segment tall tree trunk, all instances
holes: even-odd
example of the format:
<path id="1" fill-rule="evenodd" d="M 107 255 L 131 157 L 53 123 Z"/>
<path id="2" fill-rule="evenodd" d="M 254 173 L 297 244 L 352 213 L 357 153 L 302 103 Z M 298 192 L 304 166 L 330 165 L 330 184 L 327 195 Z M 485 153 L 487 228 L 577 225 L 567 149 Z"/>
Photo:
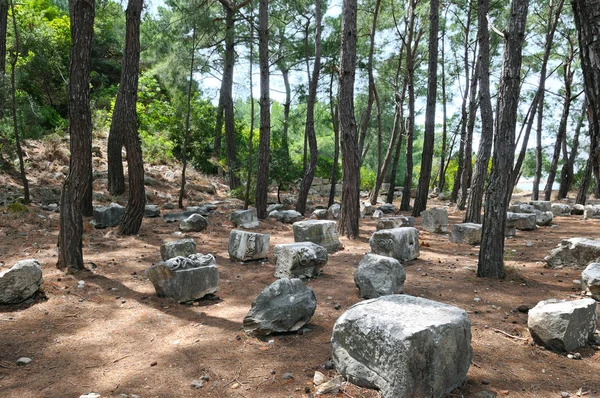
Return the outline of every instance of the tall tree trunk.
<path id="1" fill-rule="evenodd" d="M 590 156 L 592 159 L 592 165 L 595 166 L 596 192 L 600 191 L 600 173 L 597 172 L 600 164 L 600 61 L 600 42 L 598 39 L 600 35 L 600 2 L 597 0 L 572 0 L 572 4 L 577 28 L 579 34 L 580 54 L 584 79 L 584 85 L 588 106 L 588 116 L 590 136 L 593 137 Z"/>
<path id="2" fill-rule="evenodd" d="M 8 22 L 8 11 L 9 5 L 8 0 L 0 0 L 0 54 L 3 54 L 0 57 L 0 79 L 3 82 L 6 71 L 6 42 Z"/>
<path id="3" fill-rule="evenodd" d="M 565 158 L 561 172 L 561 178 L 559 190 L 557 196 L 557 201 L 566 198 L 569 191 L 571 189 L 574 178 L 574 164 L 578 154 L 579 144 L 579 137 L 587 109 L 586 101 L 584 99 L 582 107 L 582 111 L 580 116 L 574 133 L 573 142 L 570 154 Z"/>
<path id="4" fill-rule="evenodd" d="M 587 193 L 592 176 L 592 164 L 593 160 L 591 156 L 587 160 L 582 179 L 580 187 L 577 194 L 575 203 L 577 204 L 586 205 Z"/>
<path id="5" fill-rule="evenodd" d="M 17 114 L 15 73 L 20 49 L 19 35 L 17 27 L 16 18 L 14 7 L 14 0 L 11 0 L 10 6 L 11 6 L 12 19 L 15 41 L 15 48 L 11 58 L 11 89 L 12 109 L 13 129 L 17 154 L 19 161 L 19 167 L 21 180 L 23 185 L 24 197 L 24 204 L 30 204 L 29 185 L 25 171 L 25 167 L 18 126 Z M 91 142 L 90 144 L 90 161 L 91 159 Z M 6 54 L 0 54 L 3 58 Z"/>
<path id="6" fill-rule="evenodd" d="M 83 199 L 88 188 L 88 172 L 86 158 L 87 143 L 91 138 L 92 129 L 91 114 L 89 105 L 90 95 L 89 83 L 90 79 L 92 42 L 95 8 L 94 0 L 70 0 L 70 16 L 71 40 L 72 41 L 68 90 L 70 149 L 70 165 L 69 172 L 63 185 L 60 201 L 60 228 L 58 240 L 58 257 L 57 268 L 67 270 L 71 272 L 83 269 L 82 240 L 83 231 L 82 210 Z"/>
<path id="7" fill-rule="evenodd" d="M 340 220 L 338 224 L 339 235 L 345 235 L 351 239 L 357 239 L 359 235 L 359 225 L 360 209 L 359 200 L 360 166 L 357 129 L 354 113 L 354 91 L 356 56 L 357 28 L 357 0 L 343 0 L 341 30 L 340 71 L 338 87 L 338 106 L 340 133 L 341 139 L 343 178 L 341 208 Z"/>
<path id="8" fill-rule="evenodd" d="M 239 180 L 237 175 L 238 167 L 235 136 L 235 120 L 233 98 L 233 70 L 235 62 L 235 44 L 234 17 L 236 9 L 227 6 L 226 11 L 225 70 L 223 78 L 225 80 L 224 113 L 227 168 L 230 189 L 236 189 L 239 185 Z"/>
<path id="9" fill-rule="evenodd" d="M 260 80 L 260 134 L 258 160 L 258 171 L 256 189 L 256 208 L 259 219 L 264 219 L 268 216 L 267 211 L 269 161 L 270 151 L 270 123 L 269 70 L 268 43 L 269 38 L 268 25 L 268 0 L 259 0 L 259 48 Z"/>
<path id="10" fill-rule="evenodd" d="M 284 85 L 286 92 L 286 99 L 284 104 L 284 118 L 282 126 L 281 149 L 285 157 L 286 164 L 289 164 L 290 160 L 289 153 L 289 140 L 288 136 L 289 126 L 289 119 L 291 107 L 291 86 L 289 80 L 289 76 L 290 70 L 288 66 L 283 66 L 283 65 L 279 67 L 282 74 Z"/>
<path id="11" fill-rule="evenodd" d="M 248 162 L 247 166 L 248 170 L 246 181 L 246 189 L 244 199 L 244 209 L 247 210 L 249 206 L 250 198 L 251 179 L 253 166 L 253 143 L 255 119 L 255 108 L 253 92 L 253 80 L 254 42 L 254 8 L 251 3 L 250 18 L 251 23 L 249 27 L 250 31 L 249 68 L 250 108 L 250 130 L 249 135 L 248 158 Z M 286 129 L 285 123 L 287 123 L 287 119 L 284 122 L 284 129 Z M 286 131 L 285 135 L 287 135 Z"/>
<path id="12" fill-rule="evenodd" d="M 442 149 L 440 157 L 438 188 L 440 192 L 444 191 L 446 182 L 445 173 L 445 166 L 447 143 L 447 104 L 446 83 L 446 79 L 445 66 L 446 68 L 445 49 L 446 23 L 443 24 L 441 51 L 440 49 L 441 57 L 441 78 L 442 100 L 442 113 L 443 117 L 442 128 Z"/>
<path id="13" fill-rule="evenodd" d="M 433 156 L 435 133 L 435 112 L 437 96 L 437 64 L 439 21 L 439 0 L 430 0 L 430 13 L 429 20 L 430 24 L 429 43 L 428 84 L 423 147 L 420 176 L 412 215 L 417 217 L 427 206 L 428 193 L 431 175 Z"/>
<path id="14" fill-rule="evenodd" d="M 120 233 L 126 235 L 134 235 L 138 233 L 141 225 L 144 213 L 146 200 L 144 182 L 144 171 L 142 153 L 138 132 L 138 123 L 136 107 L 137 99 L 140 51 L 140 30 L 141 14 L 143 7 L 143 0 L 129 0 L 126 12 L 126 25 L 125 44 L 119 90 L 117 97 L 117 103 L 119 103 L 119 97 L 124 97 L 120 104 L 124 107 L 118 113 L 124 118 L 118 121 L 123 126 L 124 142 L 127 153 L 128 175 L 129 188 L 127 206 L 119 227 Z"/>
<path id="15" fill-rule="evenodd" d="M 399 129 L 399 133 L 400 135 L 396 146 L 390 174 L 390 187 L 387 194 L 386 201 L 388 203 L 393 203 L 395 190 L 395 185 L 397 170 L 402 149 L 402 139 L 404 135 L 406 130 L 404 120 L 401 119 L 397 122 L 400 124 Z"/>
<path id="16" fill-rule="evenodd" d="M 299 213 L 304 214 L 306 210 L 306 204 L 310 188 L 316 171 L 318 154 L 317 143 L 315 128 L 314 114 L 321 63 L 321 37 L 322 23 L 321 0 L 315 0 L 315 34 L 314 38 L 315 46 L 315 51 L 312 75 L 309 84 L 309 91 L 307 101 L 307 109 L 305 131 L 305 136 L 307 137 L 310 151 L 310 162 L 308 167 L 305 172 L 301 182 L 296 205 L 296 209 Z"/>
<path id="17" fill-rule="evenodd" d="M 537 110 L 537 105 L 540 98 L 539 90 L 534 97 L 523 122 L 519 136 L 520 137 L 524 129 L 525 131 L 521 145 L 520 153 L 514 166 L 512 169 L 510 187 L 508 198 L 510 199 L 521 174 L 521 168 L 526 155 L 530 135 Z M 520 141 L 518 138 L 516 142 Z"/>
<path id="18" fill-rule="evenodd" d="M 489 77 L 490 61 L 490 55 L 489 32 L 488 28 L 487 15 L 489 8 L 489 0 L 478 0 L 478 24 L 479 62 L 480 66 L 479 81 L 479 96 L 481 119 L 481 130 L 480 143 L 467 205 L 464 222 L 481 223 L 481 210 L 485 183 L 487 176 L 488 165 L 491 154 L 493 139 L 493 112 L 491 102 Z"/>
<path id="19" fill-rule="evenodd" d="M 181 210 L 183 207 L 183 200 L 185 191 L 186 181 L 187 155 L 187 150 L 189 141 L 191 108 L 191 102 L 193 83 L 193 76 L 196 45 L 196 20 L 194 16 L 192 32 L 192 46 L 190 67 L 189 74 L 188 88 L 186 106 L 186 114 L 185 125 L 184 140 L 182 154 L 182 169 L 181 182 L 178 202 L 178 206 Z"/>
<path id="20" fill-rule="evenodd" d="M 511 169 L 514 159 L 515 139 L 515 133 L 520 85 L 520 74 L 524 34 L 529 4 L 529 0 L 512 0 L 508 32 L 505 35 L 504 41 L 505 45 L 502 72 L 498 91 L 497 114 L 494 143 L 493 165 L 487 192 L 482 230 L 482 240 L 480 248 L 477 275 L 480 277 L 505 278 L 504 263 L 504 238 L 510 176 L 506 171 Z"/>
<path id="21" fill-rule="evenodd" d="M 339 131 L 338 108 L 333 96 L 333 82 L 336 75 L 335 68 L 332 67 L 332 71 L 330 75 L 329 95 L 330 103 L 330 111 L 332 119 L 332 126 L 334 133 L 334 156 L 331 177 L 331 184 L 328 203 L 328 207 L 332 206 L 335 202 L 336 186 L 338 181 L 339 165 Z"/>

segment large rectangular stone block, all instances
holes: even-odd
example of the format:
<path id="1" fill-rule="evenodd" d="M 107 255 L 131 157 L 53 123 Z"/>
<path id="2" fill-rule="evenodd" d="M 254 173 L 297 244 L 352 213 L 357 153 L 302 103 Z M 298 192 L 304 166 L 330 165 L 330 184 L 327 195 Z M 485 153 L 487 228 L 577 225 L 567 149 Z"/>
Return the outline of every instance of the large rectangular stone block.
<path id="1" fill-rule="evenodd" d="M 268 257 L 268 253 L 270 241 L 270 235 L 238 230 L 232 230 L 230 234 L 228 249 L 229 255 L 232 260 L 241 261 L 243 262 L 248 261 L 265 259 Z"/>
<path id="2" fill-rule="evenodd" d="M 377 231 L 373 233 L 370 239 L 370 246 L 373 253 L 394 258 L 400 261 L 409 261 L 418 258 L 420 254 L 418 236 L 418 230 L 413 227 L 403 227 Z"/>
<path id="3" fill-rule="evenodd" d="M 295 242 L 311 242 L 317 244 L 326 248 L 329 253 L 332 253 L 338 250 L 341 244 L 339 238 L 336 227 L 336 222 L 327 220 L 308 220 L 293 223 L 293 229 Z"/>

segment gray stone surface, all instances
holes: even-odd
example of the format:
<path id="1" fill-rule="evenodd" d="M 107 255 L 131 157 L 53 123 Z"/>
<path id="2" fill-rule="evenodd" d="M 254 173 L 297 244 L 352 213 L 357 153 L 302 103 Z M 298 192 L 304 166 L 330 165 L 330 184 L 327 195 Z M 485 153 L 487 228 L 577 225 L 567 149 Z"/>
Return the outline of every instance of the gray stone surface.
<path id="1" fill-rule="evenodd" d="M 203 216 L 199 214 L 192 214 L 187 218 L 181 221 L 180 222 L 180 230 L 184 232 L 200 232 L 204 230 L 208 227 L 208 223 L 207 219 Z"/>
<path id="2" fill-rule="evenodd" d="M 363 217 L 367 216 L 371 216 L 375 210 L 375 206 L 372 205 L 368 202 L 361 202 L 360 208 L 361 216 Z"/>
<path id="3" fill-rule="evenodd" d="M 301 213 L 294 210 L 280 210 L 278 211 L 274 211 L 269 213 L 269 217 L 276 219 L 277 221 L 290 224 L 301 220 L 304 218 Z"/>
<path id="4" fill-rule="evenodd" d="M 340 215 L 341 206 L 339 204 L 335 203 L 333 205 L 329 207 L 327 211 L 328 213 L 328 217 L 333 220 L 335 220 L 339 219 Z"/>
<path id="5" fill-rule="evenodd" d="M 594 240 L 586 238 L 577 237 L 564 240 L 559 244 L 557 248 L 553 249 L 548 256 L 545 257 L 548 267 L 553 268 L 571 267 L 582 268 L 593 262 L 600 262 L 600 240 Z"/>
<path id="6" fill-rule="evenodd" d="M 243 262 L 248 261 L 267 259 L 270 241 L 270 234 L 265 234 L 236 230 L 232 230 L 230 234 L 228 248 L 230 259 Z"/>
<path id="7" fill-rule="evenodd" d="M 551 211 L 547 211 L 543 212 L 539 210 L 536 214 L 536 224 L 539 226 L 548 226 L 552 224 L 553 218 L 553 214 Z"/>
<path id="8" fill-rule="evenodd" d="M 592 296 L 595 300 L 600 301 L 600 263 L 595 262 L 589 264 L 582 273 L 581 279 L 583 288 L 588 290 Z"/>
<path id="9" fill-rule="evenodd" d="M 515 213 L 528 214 L 532 214 L 536 213 L 537 210 L 533 205 L 524 203 L 516 202 L 517 203 L 512 203 L 509 207 L 508 211 L 511 212 Z"/>
<path id="10" fill-rule="evenodd" d="M 116 203 L 112 203 L 108 206 L 98 206 L 93 209 L 93 219 L 91 222 L 94 227 L 98 229 L 106 228 L 115 226 L 119 224 L 125 212 L 125 207 L 122 206 Z"/>
<path id="11" fill-rule="evenodd" d="M 290 279 L 284 278 L 276 281 L 264 289 L 253 302 L 250 310 L 243 321 L 244 330 L 249 334 L 268 335 L 273 333 L 292 332 L 297 331 L 309 322 L 317 307 L 317 299 L 313 290 L 305 285 L 300 279 Z"/>
<path id="12" fill-rule="evenodd" d="M 533 230 L 537 229 L 537 219 L 536 214 L 517 213 L 507 212 L 506 227 L 513 228 L 526 231 Z"/>
<path id="13" fill-rule="evenodd" d="M 384 217 L 384 212 L 378 209 L 377 209 L 373 212 L 372 217 L 373 218 L 378 219 Z"/>
<path id="14" fill-rule="evenodd" d="M 373 233 L 369 241 L 371 249 L 373 253 L 394 258 L 401 262 L 408 261 L 418 258 L 419 252 L 418 230 L 413 227 L 402 227 L 398 228 L 377 231 Z"/>
<path id="15" fill-rule="evenodd" d="M 336 227 L 336 222 L 328 220 L 308 220 L 294 223 L 293 226 L 294 238 L 295 242 L 312 242 L 317 244 L 326 248 L 329 253 L 333 253 L 339 249 L 341 244 L 339 238 Z"/>
<path id="16" fill-rule="evenodd" d="M 359 288 L 359 296 L 363 298 L 369 299 L 401 292 L 406 278 L 406 273 L 399 261 L 393 258 L 369 253 L 364 256 L 360 262 L 357 269 L 354 274 L 355 285 Z"/>
<path id="17" fill-rule="evenodd" d="M 391 214 L 395 214 L 395 210 L 396 211 L 392 203 L 386 203 L 378 207 L 378 210 L 382 211 L 383 213 L 387 215 Z"/>
<path id="18" fill-rule="evenodd" d="M 459 223 L 452 225 L 452 231 L 450 240 L 455 243 L 466 243 L 472 245 L 477 245 L 481 242 L 482 234 L 482 224 L 470 223 Z"/>
<path id="19" fill-rule="evenodd" d="M 539 211 L 544 212 L 552 211 L 551 205 L 552 205 L 551 201 L 530 201 L 529 204 Z"/>
<path id="20" fill-rule="evenodd" d="M 254 208 L 247 210 L 236 210 L 231 213 L 230 219 L 234 226 L 240 228 L 238 227 L 249 229 L 255 228 L 259 226 L 259 223 L 257 215 L 257 210 Z"/>
<path id="21" fill-rule="evenodd" d="M 553 203 L 551 206 L 551 211 L 553 212 L 554 216 L 569 216 L 571 213 L 571 208 L 572 207 L 567 204 L 557 203 Z"/>
<path id="22" fill-rule="evenodd" d="M 311 216 L 312 219 L 322 220 L 326 220 L 328 216 L 328 214 L 327 209 L 317 209 L 315 210 L 314 210 Z"/>
<path id="23" fill-rule="evenodd" d="M 167 222 L 174 222 L 181 221 L 189 217 L 194 214 L 199 214 L 206 217 L 210 214 L 210 212 L 214 210 L 213 208 L 207 205 L 208 206 L 194 206 L 188 207 L 185 211 L 177 212 L 173 212 L 163 215 L 163 219 Z"/>
<path id="24" fill-rule="evenodd" d="M 410 398 L 441 397 L 448 394 L 464 382 L 470 365 L 472 353 L 471 342 L 471 325 L 467 312 L 456 307 L 421 298 L 404 295 L 391 295 L 361 302 L 349 308 L 335 323 L 332 334 L 332 357 L 338 371 L 352 383 L 368 388 L 378 389 L 382 398 Z"/>
<path id="25" fill-rule="evenodd" d="M 574 204 L 571 208 L 571 215 L 584 215 L 585 207 L 584 205 L 580 204 Z"/>
<path id="26" fill-rule="evenodd" d="M 414 227 L 414 216 L 396 216 L 394 217 L 385 217 L 378 219 L 376 226 L 376 230 L 389 229 L 397 228 L 402 227 Z"/>
<path id="27" fill-rule="evenodd" d="M 160 209 L 158 205 L 146 205 L 145 208 L 144 216 L 147 217 L 152 218 L 161 216 L 160 215 Z"/>
<path id="28" fill-rule="evenodd" d="M 433 208 L 422 211 L 420 215 L 423 229 L 429 232 L 438 233 L 443 233 L 447 232 L 448 228 L 448 212 L 447 208 L 443 207 L 439 207 L 437 208 Z"/>
<path id="29" fill-rule="evenodd" d="M 0 304 L 14 304 L 23 302 L 35 294 L 39 289 L 43 281 L 42 273 L 40 265 L 38 261 L 34 259 L 22 260 L 18 262 L 8 270 L 0 273 Z"/>
<path id="30" fill-rule="evenodd" d="M 585 220 L 590 219 L 600 219 L 600 206 L 597 205 L 595 206 L 588 205 L 584 207 L 583 219 Z"/>
<path id="31" fill-rule="evenodd" d="M 276 264 L 275 277 L 280 278 L 311 278 L 320 274 L 322 269 L 328 260 L 328 254 L 327 249 L 312 242 L 298 242 L 300 243 L 282 244 L 274 246 L 273 253 L 274 259 Z"/>
<path id="32" fill-rule="evenodd" d="M 272 204 L 267 207 L 267 214 L 269 214 L 273 211 L 283 210 L 284 209 L 284 205 L 282 204 L 276 203 L 278 204 Z"/>
<path id="33" fill-rule="evenodd" d="M 569 352 L 586 345 L 592 340 L 597 321 L 597 304 L 592 298 L 572 301 L 566 301 L 548 300 L 540 302 L 528 312 L 528 327 L 535 342 L 557 352 Z"/>
<path id="34" fill-rule="evenodd" d="M 185 257 L 196 253 L 196 244 L 193 239 L 183 239 L 175 241 L 169 242 L 163 244 L 160 249 L 162 261 L 166 261 L 174 257 L 180 256 Z"/>
<path id="35" fill-rule="evenodd" d="M 205 255 L 197 253 L 186 257 L 175 257 L 170 259 L 165 262 L 161 262 L 151 267 L 146 271 L 146 275 L 152 283 L 159 297 L 167 297 L 179 302 L 186 302 L 196 300 L 201 298 L 208 294 L 216 293 L 219 285 L 219 277 L 215 257 L 210 254 Z"/>

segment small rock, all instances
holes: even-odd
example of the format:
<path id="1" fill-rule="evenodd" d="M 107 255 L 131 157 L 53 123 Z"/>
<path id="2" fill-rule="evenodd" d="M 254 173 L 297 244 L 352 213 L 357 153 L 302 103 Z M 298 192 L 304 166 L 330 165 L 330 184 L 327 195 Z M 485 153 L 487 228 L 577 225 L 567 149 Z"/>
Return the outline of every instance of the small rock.
<path id="1" fill-rule="evenodd" d="M 486 379 L 482 379 L 481 382 L 483 385 L 489 385 L 489 381 Z"/>
<path id="2" fill-rule="evenodd" d="M 25 366 L 29 365 L 32 361 L 32 359 L 27 357 L 20 357 L 16 362 L 17 366 Z"/>
<path id="3" fill-rule="evenodd" d="M 328 394 L 337 394 L 344 380 L 343 376 L 336 376 L 335 378 L 320 385 L 316 389 L 317 395 Z"/>
<path id="4" fill-rule="evenodd" d="M 569 359 L 574 359 L 574 358 L 573 354 L 568 354 L 567 357 Z"/>
<path id="5" fill-rule="evenodd" d="M 210 376 L 208 375 L 203 375 L 201 378 L 201 380 L 206 381 L 210 381 Z"/>
<path id="6" fill-rule="evenodd" d="M 561 398 L 568 398 L 572 396 L 567 392 L 563 392 L 565 391 L 561 392 Z"/>
<path id="7" fill-rule="evenodd" d="M 199 389 L 203 388 L 204 384 L 204 380 L 195 380 L 191 383 L 191 387 L 194 389 Z"/>
<path id="8" fill-rule="evenodd" d="M 532 247 L 533 245 L 533 243 L 529 241 L 527 242 L 526 243 L 526 247 Z"/>
<path id="9" fill-rule="evenodd" d="M 334 306 L 335 311 L 336 310 L 340 310 L 341 309 L 341 305 L 338 303 L 337 302 Z"/>
<path id="10" fill-rule="evenodd" d="M 522 313 L 528 313 L 530 308 L 528 305 L 519 305 L 521 306 L 517 307 L 517 310 Z"/>
<path id="11" fill-rule="evenodd" d="M 315 371 L 315 373 L 313 377 L 313 384 L 316 386 L 318 386 L 326 382 L 327 381 L 327 377 L 322 373 L 318 371 Z"/>
<path id="12" fill-rule="evenodd" d="M 473 300 L 476 302 L 480 302 L 482 300 L 478 297 L 475 297 Z"/>
<path id="13" fill-rule="evenodd" d="M 282 380 L 289 380 L 293 379 L 293 374 L 288 372 L 287 372 L 282 375 Z"/>
<path id="14" fill-rule="evenodd" d="M 330 359 L 324 364 L 324 368 L 327 370 L 331 370 L 335 368 L 335 366 L 332 360 Z"/>
<path id="15" fill-rule="evenodd" d="M 102 396 L 100 394 L 91 392 L 92 393 L 87 393 L 80 396 L 79 398 L 102 398 Z"/>
<path id="16" fill-rule="evenodd" d="M 574 353 L 573 356 L 575 360 L 580 360 L 582 359 L 582 355 L 581 354 L 577 352 L 578 353 Z"/>
<path id="17" fill-rule="evenodd" d="M 153 367 L 157 365 L 157 363 L 158 362 L 154 361 L 150 363 L 150 366 Z"/>
<path id="18" fill-rule="evenodd" d="M 486 390 L 482 390 L 484 391 L 481 391 L 476 394 L 475 395 L 476 398 L 495 398 L 497 397 L 497 393 L 492 391 Z"/>

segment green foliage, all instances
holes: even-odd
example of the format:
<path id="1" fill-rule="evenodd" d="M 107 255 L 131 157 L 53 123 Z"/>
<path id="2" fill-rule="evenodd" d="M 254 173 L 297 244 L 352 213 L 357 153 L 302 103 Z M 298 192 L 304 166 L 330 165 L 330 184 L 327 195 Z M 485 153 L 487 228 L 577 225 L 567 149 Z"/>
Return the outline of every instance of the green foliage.
<path id="1" fill-rule="evenodd" d="M 27 206 L 22 203 L 18 201 L 17 201 L 8 205 L 7 209 L 8 213 L 15 214 L 25 214 L 29 212 L 29 210 Z"/>
<path id="2" fill-rule="evenodd" d="M 363 166 L 360 172 L 360 189 L 364 191 L 369 191 L 373 189 L 375 185 L 376 179 L 376 172 Z"/>

